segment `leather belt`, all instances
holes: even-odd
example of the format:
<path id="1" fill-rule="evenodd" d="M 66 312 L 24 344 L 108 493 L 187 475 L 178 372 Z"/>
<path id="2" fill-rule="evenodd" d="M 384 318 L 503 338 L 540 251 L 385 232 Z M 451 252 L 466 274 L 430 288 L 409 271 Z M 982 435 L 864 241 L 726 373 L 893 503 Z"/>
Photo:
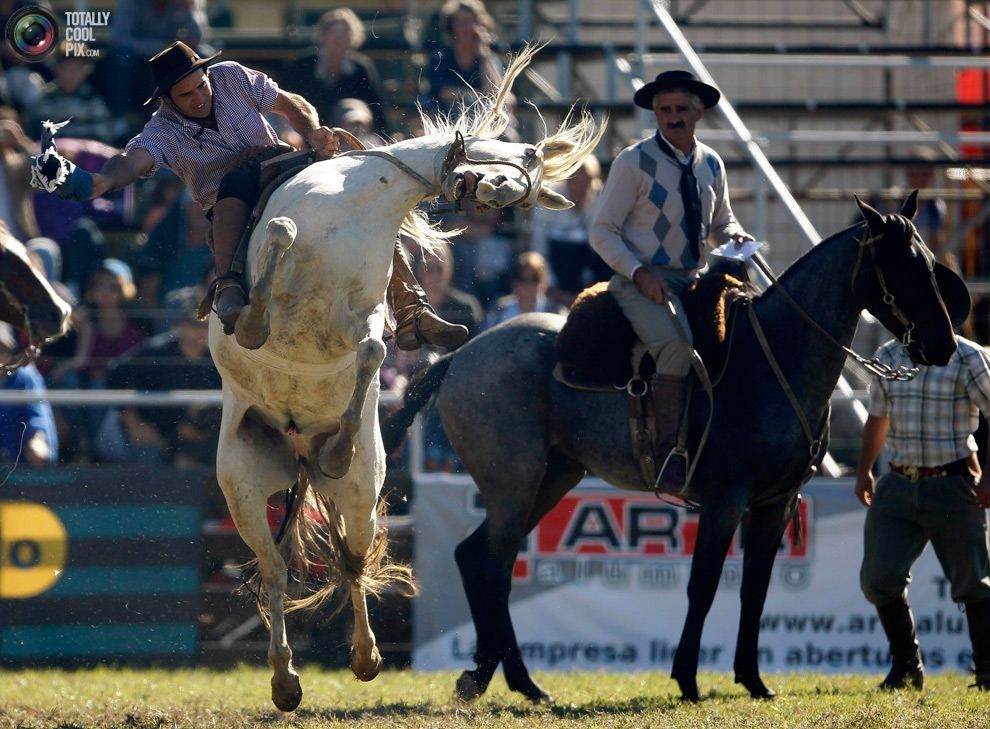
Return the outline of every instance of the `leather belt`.
<path id="1" fill-rule="evenodd" d="M 965 458 L 953 462 L 933 467 L 929 467 L 902 465 L 890 463 L 890 470 L 895 473 L 915 482 L 924 478 L 933 478 L 965 474 L 970 472 L 970 458 Z"/>

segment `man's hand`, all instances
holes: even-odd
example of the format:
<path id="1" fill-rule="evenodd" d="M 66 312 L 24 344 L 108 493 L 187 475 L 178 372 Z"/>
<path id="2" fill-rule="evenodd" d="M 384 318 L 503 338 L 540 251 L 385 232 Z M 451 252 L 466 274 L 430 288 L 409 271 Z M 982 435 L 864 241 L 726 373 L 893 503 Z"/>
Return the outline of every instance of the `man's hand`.
<path id="1" fill-rule="evenodd" d="M 633 280 L 640 292 L 646 297 L 655 303 L 660 304 L 665 304 L 669 297 L 666 280 L 659 274 L 652 271 L 647 266 L 642 266 L 636 270 Z"/>
<path id="2" fill-rule="evenodd" d="M 974 491 L 979 506 L 984 509 L 990 508 L 990 473 L 985 469 Z"/>
<path id="3" fill-rule="evenodd" d="M 858 476 L 855 485 L 855 493 L 857 497 L 864 506 L 868 507 L 872 505 L 873 498 L 875 490 L 875 480 L 871 471 L 867 471 L 865 475 Z"/>
<path id="4" fill-rule="evenodd" d="M 330 129 L 324 126 L 320 126 L 312 131 L 307 135 L 305 140 L 306 144 L 320 155 L 329 158 L 336 154 L 339 148 L 339 140 L 336 134 Z"/>
<path id="5" fill-rule="evenodd" d="M 736 250 L 740 249 L 746 241 L 751 241 L 755 240 L 755 237 L 747 233 L 741 233 L 732 236 L 732 240 L 734 241 L 734 246 Z"/>
<path id="6" fill-rule="evenodd" d="M 58 130 L 67 125 L 68 121 L 57 123 L 47 121 L 42 124 L 43 129 L 40 154 L 31 157 L 31 186 L 58 195 L 61 199 L 82 201 L 89 200 L 93 195 L 93 176 L 58 153 L 54 141 L 54 137 Z"/>

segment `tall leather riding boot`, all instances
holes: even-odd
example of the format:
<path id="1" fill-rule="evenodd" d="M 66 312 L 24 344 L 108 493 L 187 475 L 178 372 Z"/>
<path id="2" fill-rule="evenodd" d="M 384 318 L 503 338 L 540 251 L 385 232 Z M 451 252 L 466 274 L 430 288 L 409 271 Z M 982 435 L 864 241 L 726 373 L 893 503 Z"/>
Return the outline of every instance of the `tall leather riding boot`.
<path id="1" fill-rule="evenodd" d="M 975 675 L 974 687 L 990 692 L 990 599 L 985 599 L 977 602 L 966 603 L 966 614 L 973 654 L 973 660 Z"/>
<path id="2" fill-rule="evenodd" d="M 212 227 L 213 251 L 216 270 L 218 275 L 213 284 L 215 290 L 213 305 L 227 335 L 233 334 L 236 321 L 247 301 L 243 277 L 230 271 L 234 254 L 248 223 L 251 210 L 247 203 L 237 198 L 225 198 L 216 202 L 213 208 Z"/>
<path id="3" fill-rule="evenodd" d="M 924 671 L 911 610 L 905 598 L 901 597 L 892 602 L 876 607 L 877 612 L 889 643 L 892 660 L 892 665 L 888 674 L 878 687 L 883 690 L 895 690 L 907 688 L 922 689 L 924 684 Z"/>
<path id="4" fill-rule="evenodd" d="M 666 375 L 658 374 L 651 379 L 651 391 L 655 417 L 656 437 L 654 454 L 660 469 L 655 487 L 659 491 L 670 493 L 681 493 L 685 488 L 688 463 L 687 452 L 677 446 L 677 438 L 680 428 L 689 385 L 689 376 Z"/>
<path id="5" fill-rule="evenodd" d="M 465 326 L 448 322 L 438 316 L 429 303 L 406 259 L 401 245 L 397 239 L 393 254 L 393 268 L 387 291 L 389 303 L 393 310 L 396 321 L 396 346 L 402 350 L 416 350 L 424 343 L 447 348 L 457 346 L 464 342 L 469 332 Z"/>

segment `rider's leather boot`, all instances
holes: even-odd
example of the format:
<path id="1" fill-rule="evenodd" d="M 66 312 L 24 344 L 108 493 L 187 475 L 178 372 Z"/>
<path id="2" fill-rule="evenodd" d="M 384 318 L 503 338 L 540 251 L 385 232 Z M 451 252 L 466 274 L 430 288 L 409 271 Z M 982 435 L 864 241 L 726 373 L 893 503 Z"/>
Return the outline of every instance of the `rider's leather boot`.
<path id="1" fill-rule="evenodd" d="M 688 464 L 688 453 L 682 448 L 678 447 L 677 441 L 688 393 L 689 377 L 685 376 L 657 374 L 651 380 L 651 393 L 655 419 L 656 435 L 654 454 L 660 469 L 655 486 L 658 491 L 677 494 L 683 492 L 685 488 Z"/>
<path id="2" fill-rule="evenodd" d="M 990 598 L 975 602 L 966 603 L 966 614 L 972 648 L 975 679 L 974 687 L 984 691 L 990 691 Z"/>
<path id="3" fill-rule="evenodd" d="M 911 610 L 905 598 L 901 597 L 891 602 L 875 607 L 889 643 L 892 660 L 892 665 L 888 674 L 878 686 L 881 690 L 896 690 L 908 688 L 922 689 L 924 684 L 924 671 Z"/>
<path id="4" fill-rule="evenodd" d="M 220 274 L 212 285 L 215 289 L 213 306 L 223 326 L 224 333 L 230 335 L 234 333 L 234 326 L 247 300 L 243 277 L 230 271 L 232 259 L 249 220 L 250 208 L 246 202 L 236 198 L 225 198 L 216 202 L 213 208 L 212 225 L 213 250 L 216 270 Z"/>
<path id="5" fill-rule="evenodd" d="M 393 254 L 393 268 L 387 291 L 389 303 L 393 310 L 396 321 L 396 346 L 402 350 L 416 350 L 424 343 L 446 348 L 456 347 L 465 341 L 469 332 L 465 326 L 448 322 L 437 315 L 430 305 L 424 292 L 415 277 L 405 257 L 401 245 L 397 239 Z"/>

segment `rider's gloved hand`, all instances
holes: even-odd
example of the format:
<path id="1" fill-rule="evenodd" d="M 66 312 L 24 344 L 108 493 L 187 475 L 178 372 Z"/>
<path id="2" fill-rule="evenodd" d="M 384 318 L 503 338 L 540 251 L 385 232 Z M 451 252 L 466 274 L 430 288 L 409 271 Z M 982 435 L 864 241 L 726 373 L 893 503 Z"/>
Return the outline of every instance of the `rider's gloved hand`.
<path id="1" fill-rule="evenodd" d="M 91 174 L 81 169 L 58 153 L 54 143 L 55 132 L 69 122 L 57 124 L 50 122 L 43 122 L 42 149 L 41 154 L 31 157 L 31 186 L 58 195 L 61 199 L 82 201 L 90 199 L 93 189 L 93 179 Z"/>

